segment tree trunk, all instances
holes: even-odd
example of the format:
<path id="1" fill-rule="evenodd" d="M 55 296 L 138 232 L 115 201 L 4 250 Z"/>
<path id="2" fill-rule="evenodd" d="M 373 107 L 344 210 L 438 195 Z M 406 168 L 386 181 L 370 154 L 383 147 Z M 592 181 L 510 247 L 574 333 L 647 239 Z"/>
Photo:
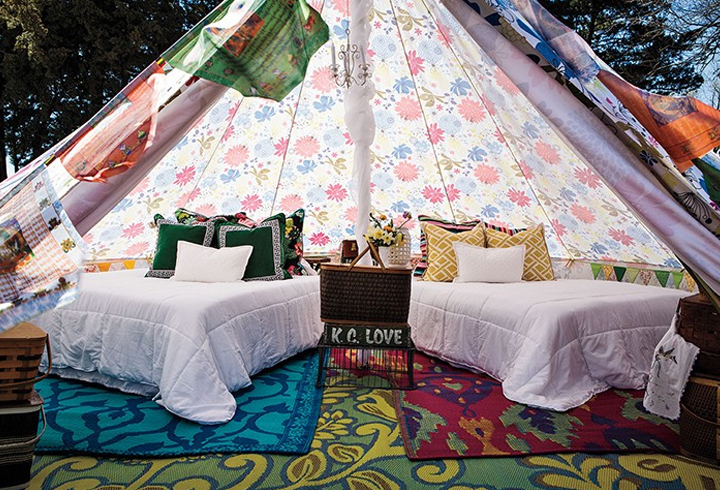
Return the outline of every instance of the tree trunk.
<path id="1" fill-rule="evenodd" d="M 0 181 L 3 181 L 7 179 L 7 167 L 6 163 L 7 157 L 5 122 L 6 112 L 4 98 L 4 82 L 0 73 Z"/>

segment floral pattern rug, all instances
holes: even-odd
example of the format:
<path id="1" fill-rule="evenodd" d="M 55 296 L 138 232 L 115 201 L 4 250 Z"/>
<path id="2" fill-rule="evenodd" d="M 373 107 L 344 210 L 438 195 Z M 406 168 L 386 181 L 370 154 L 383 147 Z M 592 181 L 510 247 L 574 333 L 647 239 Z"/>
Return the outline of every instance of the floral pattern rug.
<path id="1" fill-rule="evenodd" d="M 416 390 L 394 392 L 395 402 L 406 452 L 410 459 L 427 459 L 496 456 L 573 452 L 620 452 L 643 451 L 678 453 L 679 449 L 678 426 L 673 422 L 650 414 L 642 408 L 643 392 L 635 390 L 609 390 L 597 395 L 583 405 L 564 413 L 534 408 L 513 402 L 503 397 L 501 383 L 487 376 L 452 367 L 444 362 L 418 352 L 415 357 Z"/>
<path id="2" fill-rule="evenodd" d="M 44 400 L 48 427 L 36 447 L 36 452 L 61 452 L 133 456 L 140 457 L 175 456 L 249 451 L 294 454 L 303 454 L 309 450 L 321 404 L 322 390 L 315 387 L 314 382 L 318 367 L 318 355 L 312 350 L 298 355 L 253 377 L 253 385 L 235 393 L 238 408 L 233 419 L 227 423 L 219 425 L 201 425 L 175 416 L 149 398 L 120 392 L 97 385 L 51 377 L 37 383 L 35 387 Z"/>

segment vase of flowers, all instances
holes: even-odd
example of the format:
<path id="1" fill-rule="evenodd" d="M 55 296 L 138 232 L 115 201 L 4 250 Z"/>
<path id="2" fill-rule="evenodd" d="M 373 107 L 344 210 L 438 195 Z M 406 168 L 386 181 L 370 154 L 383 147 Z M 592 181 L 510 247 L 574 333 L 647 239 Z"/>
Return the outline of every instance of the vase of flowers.
<path id="1" fill-rule="evenodd" d="M 386 267 L 397 268 L 406 268 L 410 261 L 410 235 L 408 230 L 402 227 L 412 218 L 411 213 L 406 211 L 402 216 L 405 220 L 401 225 L 396 226 L 392 219 L 383 214 L 375 215 L 370 212 L 370 222 L 367 234 L 365 236 L 366 240 L 377 248 L 381 260 Z"/>

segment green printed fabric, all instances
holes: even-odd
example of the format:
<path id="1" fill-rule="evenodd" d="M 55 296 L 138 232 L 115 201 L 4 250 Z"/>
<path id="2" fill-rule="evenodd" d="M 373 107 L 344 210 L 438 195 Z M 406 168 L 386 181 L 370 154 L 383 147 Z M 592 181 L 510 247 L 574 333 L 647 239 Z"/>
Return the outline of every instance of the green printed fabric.
<path id="1" fill-rule="evenodd" d="M 318 13 L 303 0 L 257 0 L 248 6 L 241 2 L 230 2 L 217 10 L 217 14 L 193 33 L 188 42 L 169 51 L 166 55 L 169 64 L 191 74 L 232 88 L 247 96 L 260 96 L 280 101 L 304 78 L 310 58 L 329 38 L 329 29 Z"/>

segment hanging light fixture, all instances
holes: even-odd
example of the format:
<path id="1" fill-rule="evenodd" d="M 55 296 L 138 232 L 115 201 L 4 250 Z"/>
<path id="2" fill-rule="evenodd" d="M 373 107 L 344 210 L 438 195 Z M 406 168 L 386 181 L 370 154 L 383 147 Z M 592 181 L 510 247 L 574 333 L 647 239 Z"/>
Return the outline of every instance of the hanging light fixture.
<path id="1" fill-rule="evenodd" d="M 366 63 L 365 53 L 365 49 L 360 49 L 357 44 L 351 44 L 350 28 L 348 22 L 348 26 L 345 30 L 346 38 L 345 44 L 340 46 L 337 56 L 334 42 L 331 46 L 332 63 L 331 68 L 333 76 L 337 85 L 348 89 L 354 83 L 360 86 L 364 86 L 370 74 L 369 71 L 369 64 Z M 338 58 L 342 66 L 338 64 Z M 355 68 L 359 70 L 355 74 Z"/>

